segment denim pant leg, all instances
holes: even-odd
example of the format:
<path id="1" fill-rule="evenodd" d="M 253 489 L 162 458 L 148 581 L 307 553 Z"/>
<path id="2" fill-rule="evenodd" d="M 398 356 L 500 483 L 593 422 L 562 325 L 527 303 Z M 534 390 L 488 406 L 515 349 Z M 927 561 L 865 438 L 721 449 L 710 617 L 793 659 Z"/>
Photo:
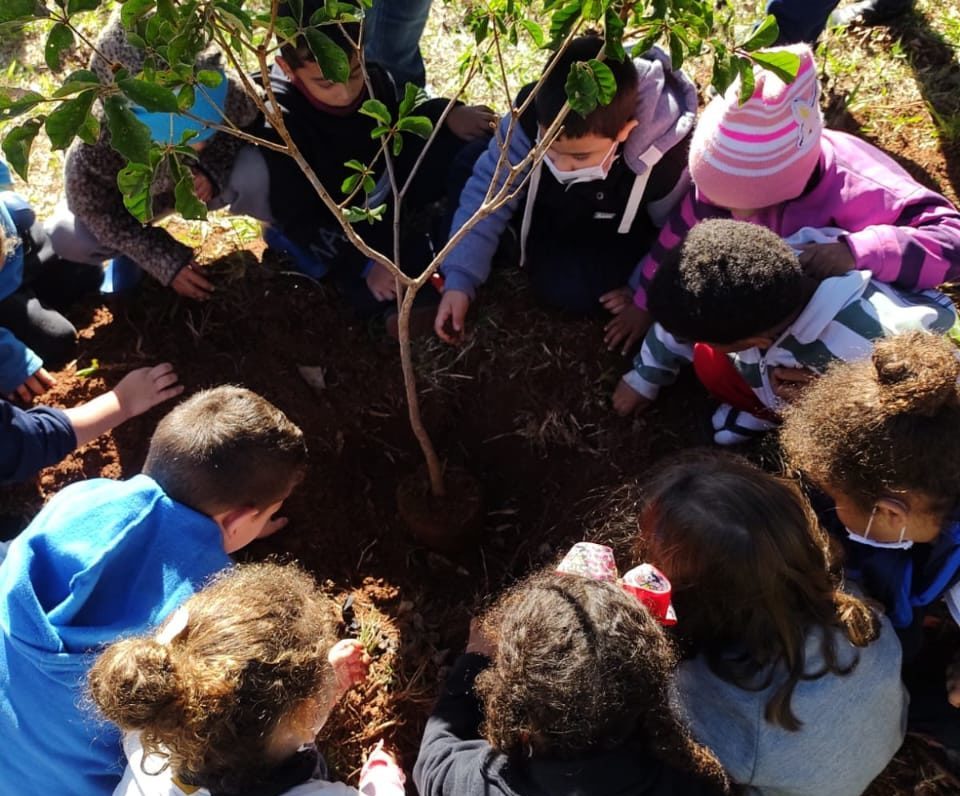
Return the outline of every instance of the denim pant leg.
<path id="1" fill-rule="evenodd" d="M 366 13 L 365 32 L 365 53 L 367 58 L 381 64 L 391 72 L 401 89 L 407 81 L 423 87 L 426 81 L 425 67 L 419 47 L 419 42 L 430 11 L 431 0 L 374 0 L 373 7 Z"/>
<path id="2" fill-rule="evenodd" d="M 776 17 L 780 32 L 778 43 L 783 44 L 805 42 L 813 44 L 824 30 L 830 14 L 838 4 L 839 0 L 768 0 L 766 11 Z"/>

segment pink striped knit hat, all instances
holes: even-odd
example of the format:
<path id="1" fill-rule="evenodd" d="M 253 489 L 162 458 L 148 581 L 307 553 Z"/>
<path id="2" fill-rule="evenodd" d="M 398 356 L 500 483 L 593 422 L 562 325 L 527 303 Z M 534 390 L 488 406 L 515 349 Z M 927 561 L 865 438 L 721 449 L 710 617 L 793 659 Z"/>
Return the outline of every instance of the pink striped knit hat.
<path id="1" fill-rule="evenodd" d="M 778 204 L 795 198 L 803 192 L 819 160 L 821 148 L 822 119 L 819 107 L 819 84 L 811 50 L 806 44 L 779 48 L 800 55 L 801 63 L 795 80 L 787 85 L 774 74 L 755 65 L 756 88 L 750 99 L 743 105 L 739 104 L 740 79 L 736 80 L 722 96 L 715 97 L 704 110 L 694 131 L 689 157 L 690 175 L 700 193 L 713 204 L 730 209 L 755 209 Z"/>

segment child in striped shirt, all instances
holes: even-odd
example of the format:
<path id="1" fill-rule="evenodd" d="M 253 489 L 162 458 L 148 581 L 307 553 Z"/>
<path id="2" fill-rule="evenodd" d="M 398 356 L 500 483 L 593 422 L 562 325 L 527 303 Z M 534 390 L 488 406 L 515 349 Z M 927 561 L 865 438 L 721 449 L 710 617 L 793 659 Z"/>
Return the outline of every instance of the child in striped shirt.
<path id="1" fill-rule="evenodd" d="M 944 335 L 956 322 L 956 312 L 948 298 L 931 290 L 912 294 L 873 280 L 869 271 L 856 270 L 818 282 L 803 272 L 798 255 L 777 235 L 764 227 L 740 221 L 717 219 L 702 222 L 664 259 L 648 290 L 649 309 L 656 321 L 647 334 L 631 371 L 624 376 L 613 395 L 614 410 L 624 415 L 652 404 L 662 386 L 672 383 L 682 365 L 692 362 L 699 379 L 722 404 L 713 416 L 714 438 L 718 444 L 738 443 L 777 425 L 780 409 L 802 389 L 803 381 L 786 381 L 775 376 L 774 369 L 801 369 L 817 375 L 834 361 L 853 361 L 869 357 L 875 340 L 913 329 Z M 795 242 L 829 243 L 832 234 L 803 229 Z"/>
<path id="2" fill-rule="evenodd" d="M 689 164 L 693 186 L 682 199 L 631 277 L 635 296 L 610 310 L 617 316 L 607 325 L 606 344 L 628 351 L 652 323 L 648 305 L 648 285 L 669 251 L 682 242 L 688 231 L 699 222 L 711 218 L 735 218 L 764 226 L 786 239 L 804 228 L 838 227 L 845 231 L 837 240 L 807 246 L 799 257 L 805 273 L 820 280 L 856 269 L 871 272 L 873 279 L 907 290 L 923 290 L 960 278 L 960 213 L 945 197 L 922 186 L 884 152 L 853 135 L 823 128 L 816 66 L 809 46 L 797 45 L 782 49 L 800 59 L 797 76 L 789 85 L 771 72 L 755 68 L 755 92 L 745 104 L 739 104 L 740 80 L 706 106 L 692 137 Z"/>

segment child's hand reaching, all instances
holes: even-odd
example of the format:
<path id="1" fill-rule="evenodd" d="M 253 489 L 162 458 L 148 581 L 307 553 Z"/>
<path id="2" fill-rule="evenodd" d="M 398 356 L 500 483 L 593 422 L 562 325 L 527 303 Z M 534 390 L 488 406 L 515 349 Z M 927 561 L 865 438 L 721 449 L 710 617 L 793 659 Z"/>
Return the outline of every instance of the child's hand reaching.
<path id="1" fill-rule="evenodd" d="M 181 268 L 172 281 L 170 286 L 180 295 L 202 301 L 209 299 L 214 290 L 214 285 L 200 273 L 200 267 L 192 260 Z"/>
<path id="2" fill-rule="evenodd" d="M 612 398 L 613 407 L 617 414 L 621 416 L 627 416 L 637 411 L 642 411 L 648 407 L 652 402 L 652 400 L 635 391 L 627 382 L 621 379 L 614 392 Z"/>
<path id="3" fill-rule="evenodd" d="M 193 168 L 192 171 L 194 187 L 194 192 L 199 199 L 205 203 L 208 203 L 213 198 L 214 194 L 212 182 L 203 171 L 197 168 Z"/>
<path id="4" fill-rule="evenodd" d="M 41 367 L 31 375 L 20 385 L 19 385 L 9 397 L 13 399 L 15 396 L 25 403 L 29 403 L 34 397 L 38 397 L 44 393 L 55 384 L 55 380 L 48 372 L 45 368 Z"/>
<path id="5" fill-rule="evenodd" d="M 842 241 L 832 243 L 816 244 L 807 244 L 799 256 L 800 264 L 806 274 L 820 280 L 830 277 L 843 275 L 856 267 L 856 261 L 848 245 Z"/>
<path id="6" fill-rule="evenodd" d="M 163 363 L 157 366 L 140 368 L 132 371 L 122 378 L 113 390 L 126 419 L 140 415 L 158 404 L 182 393 L 184 389 L 183 385 L 178 384 L 178 377 L 171 363 Z"/>
<path id="7" fill-rule="evenodd" d="M 328 654 L 328 660 L 334 670 L 337 680 L 339 694 L 341 695 L 366 679 L 372 659 L 358 639 L 346 639 L 338 642 L 330 650 Z"/>
<path id="8" fill-rule="evenodd" d="M 441 299 L 434 322 L 434 331 L 441 339 L 450 344 L 459 345 L 463 340 L 465 329 L 465 318 L 471 302 L 470 297 L 466 293 L 456 290 L 446 290 Z"/>
<path id="9" fill-rule="evenodd" d="M 369 271 L 366 277 L 366 283 L 371 293 L 377 301 L 386 301 L 395 299 L 397 294 L 396 279 L 392 273 L 384 266 L 377 262 L 373 262 Z"/>
<path id="10" fill-rule="evenodd" d="M 604 341 L 610 351 L 618 347 L 625 356 L 637 342 L 643 338 L 652 323 L 649 313 L 633 304 L 632 297 L 627 305 L 618 305 L 615 298 L 610 299 L 610 303 L 619 308 L 611 311 L 615 312 L 614 318 L 606 324 Z M 608 293 L 601 297 L 601 301 L 607 306 L 604 299 L 612 294 Z"/>
<path id="11" fill-rule="evenodd" d="M 453 107 L 446 119 L 446 123 L 451 132 L 461 139 L 468 141 L 490 133 L 496 129 L 497 115 L 487 106 L 483 105 L 461 106 Z"/>
<path id="12" fill-rule="evenodd" d="M 800 367 L 778 367 L 773 369 L 771 376 L 771 386 L 774 393 L 779 399 L 790 404 L 800 396 L 804 387 L 817 377 L 816 373 L 808 369 Z"/>

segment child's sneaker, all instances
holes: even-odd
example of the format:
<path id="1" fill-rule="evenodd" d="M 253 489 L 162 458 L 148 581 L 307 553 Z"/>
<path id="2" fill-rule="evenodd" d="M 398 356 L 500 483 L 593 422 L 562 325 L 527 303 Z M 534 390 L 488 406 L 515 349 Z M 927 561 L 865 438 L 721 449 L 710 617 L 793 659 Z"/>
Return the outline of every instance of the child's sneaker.
<path id="1" fill-rule="evenodd" d="M 143 273 L 139 266 L 131 259 L 125 256 L 120 256 L 108 261 L 104 267 L 103 281 L 100 286 L 100 294 L 119 294 L 129 292 L 138 285 L 142 278 Z"/>
<path id="2" fill-rule="evenodd" d="M 280 232 L 276 227 L 264 225 L 263 230 L 263 238 L 269 248 L 287 255 L 293 260 L 297 269 L 303 273 L 315 279 L 322 279 L 329 271 L 328 265 L 310 254 L 308 250 L 292 241 Z"/>

